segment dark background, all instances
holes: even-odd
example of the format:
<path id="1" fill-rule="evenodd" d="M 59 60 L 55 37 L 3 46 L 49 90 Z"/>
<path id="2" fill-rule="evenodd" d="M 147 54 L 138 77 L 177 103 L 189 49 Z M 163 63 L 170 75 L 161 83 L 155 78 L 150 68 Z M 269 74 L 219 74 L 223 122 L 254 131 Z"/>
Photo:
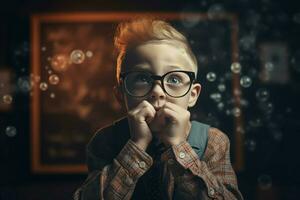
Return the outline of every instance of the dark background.
<path id="1" fill-rule="evenodd" d="M 210 0 L 204 1 L 166 1 L 162 2 L 154 1 L 116 1 L 112 2 L 96 0 L 92 1 L 52 1 L 40 0 L 24 1 L 10 0 L 1 2 L 0 11 L 0 67 L 12 69 L 16 77 L 30 73 L 28 56 L 23 56 L 16 57 L 14 53 L 15 49 L 30 45 L 30 31 L 29 16 L 34 13 L 85 11 L 180 11 L 187 8 L 192 11 L 207 12 L 213 5 L 220 5 L 226 11 L 234 13 L 239 17 L 239 39 L 252 32 L 256 37 L 250 48 L 244 48 L 243 40 L 239 40 L 240 51 L 240 62 L 249 69 L 259 69 L 260 62 L 258 52 L 259 44 L 266 42 L 282 42 L 288 45 L 288 66 L 290 78 L 286 84 L 262 83 L 257 76 L 252 79 L 254 83 L 252 88 L 243 93 L 251 106 L 244 110 L 246 123 L 255 115 L 265 114 L 255 102 L 255 87 L 263 86 L 270 91 L 270 97 L 274 107 L 274 111 L 271 116 L 264 116 L 261 127 L 254 129 L 246 129 L 245 137 L 256 141 L 255 150 L 250 146 L 245 145 L 245 169 L 237 173 L 240 189 L 246 199 L 299 199 L 300 189 L 300 176 L 299 148 L 300 120 L 298 114 L 299 110 L 300 56 L 299 46 L 300 42 L 300 7 L 296 1 L 247 0 L 222 2 Z M 30 170 L 30 158 L 29 95 L 22 93 L 16 93 L 14 97 L 13 108 L 10 112 L 0 112 L 0 199 L 70 199 L 76 187 L 80 185 L 87 175 L 35 175 Z M 5 126 L 12 125 L 17 128 L 18 134 L 14 137 L 8 137 L 4 134 Z M 280 136 L 275 142 L 272 138 L 274 129 L 276 125 L 276 131 L 280 131 Z M 258 14 L 259 18 L 254 17 L 253 13 Z"/>

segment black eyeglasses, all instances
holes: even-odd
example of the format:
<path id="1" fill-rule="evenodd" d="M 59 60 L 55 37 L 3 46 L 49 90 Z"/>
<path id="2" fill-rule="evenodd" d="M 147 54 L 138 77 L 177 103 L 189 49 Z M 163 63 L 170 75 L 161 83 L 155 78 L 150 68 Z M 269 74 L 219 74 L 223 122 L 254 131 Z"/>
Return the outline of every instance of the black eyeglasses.
<path id="1" fill-rule="evenodd" d="M 195 72 L 178 70 L 176 71 L 171 71 L 161 76 L 152 74 L 148 72 L 142 71 L 134 71 L 124 72 L 120 74 L 120 78 L 124 84 L 125 90 L 130 96 L 137 97 L 145 97 L 150 93 L 154 86 L 156 80 L 160 80 L 163 91 L 170 96 L 177 98 L 185 96 L 189 91 L 191 87 L 195 80 Z"/>

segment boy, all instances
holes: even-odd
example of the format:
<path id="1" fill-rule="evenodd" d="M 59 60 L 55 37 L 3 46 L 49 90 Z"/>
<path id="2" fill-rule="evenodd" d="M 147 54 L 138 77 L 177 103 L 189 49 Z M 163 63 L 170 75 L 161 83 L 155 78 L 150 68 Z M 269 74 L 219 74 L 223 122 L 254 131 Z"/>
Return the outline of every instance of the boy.
<path id="1" fill-rule="evenodd" d="M 226 135 L 217 129 L 195 121 L 190 122 L 190 115 L 188 108 L 195 105 L 201 90 L 201 85 L 195 82 L 197 71 L 197 61 L 185 37 L 165 21 L 143 18 L 120 24 L 115 37 L 115 46 L 118 51 L 117 66 L 117 77 L 118 85 L 114 89 L 116 98 L 126 108 L 128 116 L 98 131 L 87 146 L 87 160 L 89 175 L 84 184 L 74 194 L 75 199 L 89 200 L 96 199 L 225 199 L 243 199 L 238 189 L 236 178 L 230 162 L 229 151 L 229 141 Z"/>

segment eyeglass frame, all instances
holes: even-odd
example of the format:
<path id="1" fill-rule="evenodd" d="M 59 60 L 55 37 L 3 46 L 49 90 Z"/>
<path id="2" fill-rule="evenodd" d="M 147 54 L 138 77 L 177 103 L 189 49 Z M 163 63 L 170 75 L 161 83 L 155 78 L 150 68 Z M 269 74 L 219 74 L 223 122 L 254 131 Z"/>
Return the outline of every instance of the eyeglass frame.
<path id="1" fill-rule="evenodd" d="M 129 93 L 128 88 L 127 90 L 126 84 L 124 84 L 125 91 L 126 91 L 128 95 L 133 97 L 140 98 L 147 96 L 153 89 L 155 85 L 155 83 L 153 83 L 157 80 L 160 80 L 161 84 L 161 87 L 166 94 L 174 98 L 180 98 L 184 96 L 190 91 L 191 87 L 195 82 L 196 79 L 195 72 L 182 70 L 178 70 L 170 71 L 161 76 L 152 74 L 150 72 L 139 70 L 134 70 L 136 71 L 121 72 L 120 75 L 120 79 L 122 80 L 121 85 L 124 81 L 125 82 L 125 78 L 126 78 L 128 74 L 132 73 L 141 72 L 148 74 L 150 74 L 150 78 L 153 80 L 152 85 L 148 92 L 145 95 L 141 96 L 135 96 Z M 187 74 L 189 76 L 190 80 L 189 88 L 187 91 L 187 92 L 180 96 L 173 96 L 168 93 L 165 88 L 164 85 L 163 81 L 166 76 L 171 73 L 175 73 L 173 72 L 183 72 Z"/>

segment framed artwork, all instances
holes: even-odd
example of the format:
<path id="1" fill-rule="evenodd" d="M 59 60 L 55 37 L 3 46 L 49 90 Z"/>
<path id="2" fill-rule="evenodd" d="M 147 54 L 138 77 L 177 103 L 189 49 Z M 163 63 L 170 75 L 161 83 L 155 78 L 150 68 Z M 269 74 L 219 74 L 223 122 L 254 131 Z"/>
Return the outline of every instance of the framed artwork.
<path id="1" fill-rule="evenodd" d="M 122 21 L 132 19 L 138 16 L 149 15 L 165 19 L 186 35 L 199 61 L 199 81 L 202 85 L 202 94 L 196 106 L 191 110 L 193 119 L 211 123 L 227 133 L 232 142 L 233 166 L 238 170 L 243 168 L 243 138 L 239 130 L 243 125 L 241 115 L 223 120 L 224 114 L 217 114 L 216 105 L 212 105 L 211 92 L 215 90 L 217 83 L 207 79 L 208 74 L 214 71 L 217 76 L 222 76 L 230 71 L 231 63 L 238 62 L 238 24 L 236 16 L 226 13 L 211 16 L 204 13 L 175 13 L 171 12 L 153 13 L 134 13 L 116 12 L 92 13 L 64 13 L 36 14 L 31 17 L 31 73 L 37 80 L 33 86 L 33 92 L 31 98 L 31 168 L 34 173 L 83 173 L 87 171 L 85 163 L 85 149 L 86 145 L 96 130 L 112 122 L 125 114 L 113 96 L 112 88 L 115 84 L 115 62 L 116 56 L 113 49 L 113 34 L 118 23 Z M 239 74 L 230 74 L 230 79 L 222 80 L 235 107 L 240 107 L 239 83 Z"/>

